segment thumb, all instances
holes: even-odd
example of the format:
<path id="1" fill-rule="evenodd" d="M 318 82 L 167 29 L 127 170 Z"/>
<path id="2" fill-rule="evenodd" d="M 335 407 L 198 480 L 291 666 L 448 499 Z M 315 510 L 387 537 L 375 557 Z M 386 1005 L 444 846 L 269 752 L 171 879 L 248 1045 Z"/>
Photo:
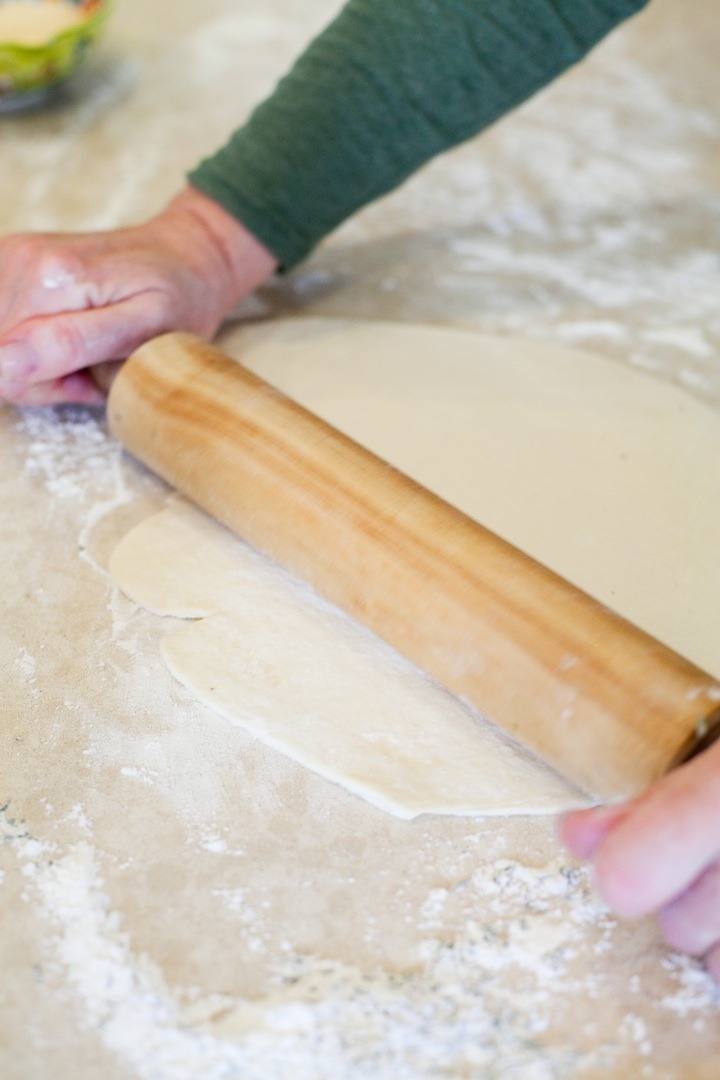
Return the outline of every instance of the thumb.
<path id="1" fill-rule="evenodd" d="M 615 826 L 631 812 L 632 803 L 627 802 L 615 805 L 603 806 L 575 812 L 565 815 L 561 820 L 559 829 L 561 841 L 575 857 L 585 860 L 592 859 L 603 842 Z"/>

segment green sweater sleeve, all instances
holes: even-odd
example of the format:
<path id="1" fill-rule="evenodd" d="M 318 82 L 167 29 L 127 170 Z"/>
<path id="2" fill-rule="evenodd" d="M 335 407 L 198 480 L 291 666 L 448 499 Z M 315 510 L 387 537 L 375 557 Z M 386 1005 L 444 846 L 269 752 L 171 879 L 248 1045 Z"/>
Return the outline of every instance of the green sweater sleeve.
<path id="1" fill-rule="evenodd" d="M 350 0 L 326 30 L 313 42 L 274 91 L 223 149 L 191 171 L 189 181 L 229 210 L 288 267 L 302 258 L 327 234 L 360 207 L 397 186 L 431 157 L 471 137 L 538 90 L 582 57 L 617 24 L 641 9 L 648 0 Z"/>

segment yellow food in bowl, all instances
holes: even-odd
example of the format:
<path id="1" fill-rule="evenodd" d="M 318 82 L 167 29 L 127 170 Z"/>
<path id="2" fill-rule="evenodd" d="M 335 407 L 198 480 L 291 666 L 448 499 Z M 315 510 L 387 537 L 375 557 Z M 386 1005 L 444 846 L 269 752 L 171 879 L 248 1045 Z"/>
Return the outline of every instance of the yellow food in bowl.
<path id="1" fill-rule="evenodd" d="M 82 23 L 85 17 L 81 9 L 69 0 L 37 0 L 33 3 L 22 0 L 10 0 L 0 4 L 0 42 L 19 45 L 32 46 L 43 45 L 60 33 Z"/>
<path id="2" fill-rule="evenodd" d="M 80 66 L 89 48 L 101 30 L 112 4 L 111 0 L 5 0 L 0 0 L 0 113 L 38 104 L 52 96 L 54 89 Z"/>

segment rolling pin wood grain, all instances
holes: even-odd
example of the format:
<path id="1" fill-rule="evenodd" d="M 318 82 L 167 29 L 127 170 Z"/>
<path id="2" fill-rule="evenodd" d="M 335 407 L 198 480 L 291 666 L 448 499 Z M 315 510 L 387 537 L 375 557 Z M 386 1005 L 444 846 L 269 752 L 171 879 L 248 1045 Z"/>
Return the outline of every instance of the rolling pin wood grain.
<path id="1" fill-rule="evenodd" d="M 110 429 L 135 456 L 213 516 L 334 602 L 585 790 L 604 800 L 635 794 L 714 736 L 720 722 L 720 685 L 702 671 L 328 425 L 210 345 L 188 334 L 167 334 L 144 345 L 126 362 L 113 384 L 108 405 Z"/>

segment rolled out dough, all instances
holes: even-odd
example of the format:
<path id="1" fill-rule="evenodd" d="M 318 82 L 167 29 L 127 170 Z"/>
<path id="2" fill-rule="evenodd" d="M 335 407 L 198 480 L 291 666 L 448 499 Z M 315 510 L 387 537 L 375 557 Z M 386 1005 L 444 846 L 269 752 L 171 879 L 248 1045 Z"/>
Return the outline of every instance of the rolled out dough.
<path id="1" fill-rule="evenodd" d="M 720 426 L 716 412 L 679 390 L 617 363 L 551 345 L 443 328 L 340 320 L 298 319 L 237 329 L 219 343 L 250 368 L 410 475 L 716 675 L 720 670 Z M 161 643 L 166 664 L 198 699 L 275 748 L 395 815 L 408 818 L 426 812 L 453 814 L 548 813 L 583 803 L 578 792 L 365 630 L 198 511 L 174 496 L 164 511 L 137 526 L 117 547 L 111 561 L 111 575 L 130 597 L 153 612 L 193 620 Z"/>

